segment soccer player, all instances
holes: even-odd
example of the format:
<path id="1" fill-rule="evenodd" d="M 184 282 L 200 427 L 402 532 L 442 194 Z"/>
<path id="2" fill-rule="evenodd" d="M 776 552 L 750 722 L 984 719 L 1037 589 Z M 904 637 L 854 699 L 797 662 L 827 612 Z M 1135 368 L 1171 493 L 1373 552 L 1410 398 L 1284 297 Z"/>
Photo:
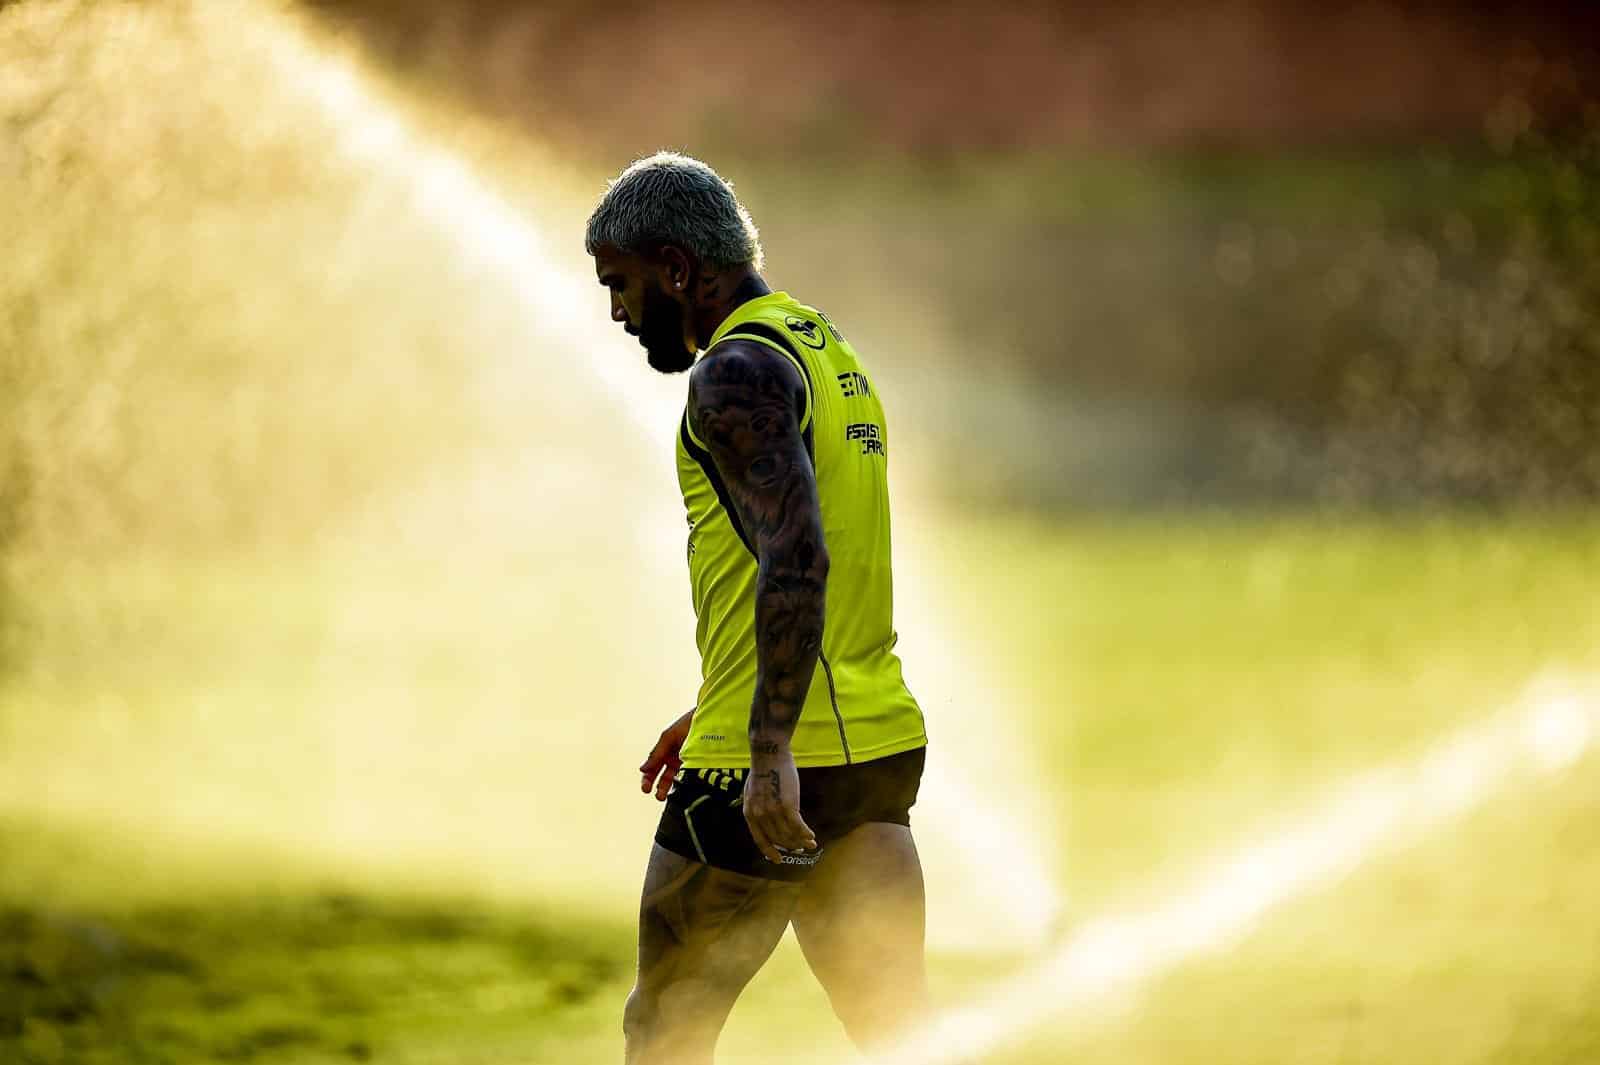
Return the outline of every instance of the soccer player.
<path id="1" fill-rule="evenodd" d="M 926 737 L 921 710 L 902 679 L 891 615 L 890 529 L 886 475 L 888 435 L 878 389 L 851 346 L 828 316 L 765 284 L 757 230 L 730 186 L 703 162 L 663 152 L 636 162 L 611 183 L 588 221 L 585 243 L 610 298 L 611 317 L 643 345 L 649 365 L 664 374 L 689 371 L 686 407 L 676 440 L 676 467 L 689 521 L 687 555 L 703 679 L 694 710 L 667 727 L 641 767 L 641 789 L 665 801 L 642 890 L 637 980 L 624 1009 L 627 1065 L 707 1065 L 732 1004 L 790 926 L 852 1041 L 869 1049 L 914 1020 L 925 1007 L 923 880 L 908 820 L 923 771 Z"/>

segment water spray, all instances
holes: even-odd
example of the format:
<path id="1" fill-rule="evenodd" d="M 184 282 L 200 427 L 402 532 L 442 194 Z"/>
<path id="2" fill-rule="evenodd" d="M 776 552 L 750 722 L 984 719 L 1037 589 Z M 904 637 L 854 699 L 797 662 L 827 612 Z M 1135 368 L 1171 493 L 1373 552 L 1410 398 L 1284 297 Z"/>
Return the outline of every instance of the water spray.
<path id="1" fill-rule="evenodd" d="M 1536 680 L 1521 698 L 1501 713 L 1446 737 L 1413 762 L 1361 772 L 1317 806 L 1260 839 L 1202 864 L 1183 889 L 1152 906 L 1109 913 L 1082 923 L 1067 939 L 1020 975 L 994 986 L 970 1003 L 947 1011 L 874 1060 L 875 1065 L 947 1065 L 979 1058 L 1050 1023 L 1079 1017 L 1092 1006 L 1097 1017 L 1129 1005 L 1139 991 L 1183 962 L 1227 948 L 1274 909 L 1355 870 L 1360 865 L 1468 813 L 1516 785 L 1568 769 L 1588 752 L 1600 727 L 1600 678 L 1577 679 L 1554 676 Z"/>
<path id="2" fill-rule="evenodd" d="M 461 158 L 429 142 L 372 93 L 355 67 L 329 55 L 289 18 L 263 10 L 261 45 L 287 85 L 294 86 L 327 118 L 340 148 L 352 162 L 405 184 L 415 213 L 447 236 L 466 261 L 508 283 L 528 323 L 529 335 L 578 356 L 569 363 L 595 375 L 641 438 L 665 455 L 683 403 L 681 386 L 653 380 L 638 363 L 610 353 L 617 341 L 594 280 L 562 266 L 533 222 L 470 170 Z M 932 723 L 936 746 L 918 808 L 920 823 L 945 839 L 953 854 L 925 848 L 937 885 L 930 900 L 935 941 L 970 947 L 1026 949 L 1038 946 L 1061 909 L 1060 893 L 1031 840 L 1056 838 L 1056 834 L 993 807 L 950 758 L 959 745 L 938 748 L 938 721 Z M 982 670 L 953 652 L 961 644 L 938 624 L 940 614 L 909 582 L 897 591 L 902 614 L 937 656 L 913 657 L 913 690 L 930 691 L 914 672 L 925 661 L 938 672 L 933 684 L 960 684 L 960 712 L 995 717 L 994 685 L 982 683 Z M 678 544 L 666 533 L 682 523 L 672 506 L 656 505 L 637 513 L 641 543 L 658 545 L 647 556 L 659 566 L 679 566 Z M 484 380 L 485 402 L 505 402 L 505 376 L 527 373 L 524 356 L 515 364 L 502 361 Z M 940 894 L 958 880 L 979 904 L 961 908 L 962 920 L 939 920 Z"/>

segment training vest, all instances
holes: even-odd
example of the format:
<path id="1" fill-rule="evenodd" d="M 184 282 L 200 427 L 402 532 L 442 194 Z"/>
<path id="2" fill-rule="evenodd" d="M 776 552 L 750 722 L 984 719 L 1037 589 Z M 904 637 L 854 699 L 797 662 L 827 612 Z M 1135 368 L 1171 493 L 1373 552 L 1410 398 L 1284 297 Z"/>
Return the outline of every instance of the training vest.
<path id="1" fill-rule="evenodd" d="M 706 350 L 732 338 L 765 346 L 794 365 L 807 386 L 800 426 L 815 469 L 826 548 L 830 558 L 821 653 L 791 745 L 798 767 L 833 766 L 873 760 L 926 745 L 923 713 L 903 680 L 892 619 L 891 537 L 887 485 L 888 433 L 878 392 L 850 345 L 825 315 L 780 291 L 743 303 L 719 326 Z M 733 768 L 749 766 L 748 724 L 757 671 L 754 605 L 757 561 L 712 458 L 691 427 L 686 408 L 676 444 L 676 465 L 689 523 L 688 562 L 703 680 L 681 759 L 689 768 Z"/>

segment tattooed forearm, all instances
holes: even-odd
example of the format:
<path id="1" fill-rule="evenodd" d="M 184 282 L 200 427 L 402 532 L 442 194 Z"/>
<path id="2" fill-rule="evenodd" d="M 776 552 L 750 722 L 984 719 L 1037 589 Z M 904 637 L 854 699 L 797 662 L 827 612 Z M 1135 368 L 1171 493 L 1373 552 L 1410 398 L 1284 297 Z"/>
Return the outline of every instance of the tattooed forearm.
<path id="1" fill-rule="evenodd" d="M 788 743 L 803 707 L 821 647 L 828 562 L 814 472 L 799 426 L 805 386 L 796 369 L 780 355 L 755 344 L 736 342 L 719 346 L 699 363 L 690 380 L 690 418 L 697 434 L 710 451 L 759 563 L 754 605 L 758 672 L 749 725 L 753 753 L 776 753 Z"/>

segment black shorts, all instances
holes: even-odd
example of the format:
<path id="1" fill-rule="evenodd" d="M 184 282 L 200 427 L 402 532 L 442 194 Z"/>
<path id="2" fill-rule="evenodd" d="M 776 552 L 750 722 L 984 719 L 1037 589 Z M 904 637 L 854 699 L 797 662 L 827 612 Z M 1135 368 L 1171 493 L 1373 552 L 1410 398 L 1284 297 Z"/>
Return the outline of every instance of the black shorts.
<path id="1" fill-rule="evenodd" d="M 917 797 L 925 761 L 925 747 L 879 759 L 850 765 L 798 769 L 802 817 L 818 839 L 817 851 L 784 852 L 784 864 L 776 864 L 766 858 L 756 846 L 743 815 L 742 798 L 746 769 L 681 769 L 676 776 L 655 835 L 656 844 L 675 853 L 721 869 L 769 879 L 804 880 L 829 846 L 863 823 L 880 822 L 910 826 L 909 812 Z"/>

